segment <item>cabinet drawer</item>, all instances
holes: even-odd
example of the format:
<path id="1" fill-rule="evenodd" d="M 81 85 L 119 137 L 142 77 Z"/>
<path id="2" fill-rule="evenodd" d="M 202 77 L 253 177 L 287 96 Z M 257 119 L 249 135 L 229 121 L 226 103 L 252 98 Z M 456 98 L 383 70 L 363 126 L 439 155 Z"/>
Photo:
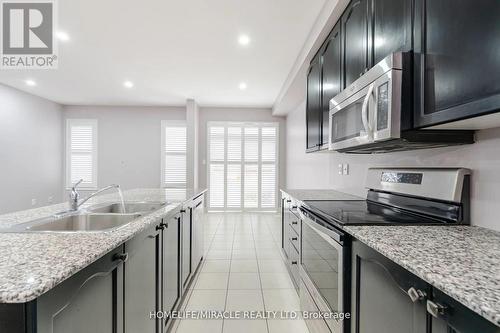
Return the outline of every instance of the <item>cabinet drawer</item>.
<path id="1" fill-rule="evenodd" d="M 289 223 L 290 227 L 294 230 L 297 235 L 300 235 L 300 226 L 299 219 L 293 214 L 291 219 Z"/>
<path id="2" fill-rule="evenodd" d="M 290 266 L 290 270 L 292 278 L 295 282 L 295 286 L 298 287 L 300 282 L 299 265 L 299 253 L 296 248 L 292 245 L 290 245 L 290 262 L 289 260 Z"/>
<path id="3" fill-rule="evenodd" d="M 299 236 L 292 230 L 290 233 L 290 237 L 289 241 L 291 245 L 297 252 L 300 252 L 300 247 Z"/>

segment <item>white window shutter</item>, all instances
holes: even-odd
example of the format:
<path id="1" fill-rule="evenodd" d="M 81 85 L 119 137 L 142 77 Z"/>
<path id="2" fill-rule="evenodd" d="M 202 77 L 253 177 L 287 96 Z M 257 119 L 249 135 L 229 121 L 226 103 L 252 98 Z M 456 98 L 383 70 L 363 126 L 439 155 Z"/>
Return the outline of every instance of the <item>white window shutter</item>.
<path id="1" fill-rule="evenodd" d="M 173 188 L 185 188 L 187 183 L 187 129 L 185 121 L 162 121 L 162 187 Z"/>
<path id="2" fill-rule="evenodd" d="M 247 123 L 225 122 L 209 122 L 208 127 L 208 154 L 209 208 L 215 210 L 276 210 L 278 149 L 277 143 L 278 127 L 277 123 Z"/>
<path id="3" fill-rule="evenodd" d="M 97 120 L 93 119 L 67 119 L 66 128 L 66 186 L 69 188 L 82 179 L 80 187 L 85 188 L 93 189 L 97 187 Z"/>

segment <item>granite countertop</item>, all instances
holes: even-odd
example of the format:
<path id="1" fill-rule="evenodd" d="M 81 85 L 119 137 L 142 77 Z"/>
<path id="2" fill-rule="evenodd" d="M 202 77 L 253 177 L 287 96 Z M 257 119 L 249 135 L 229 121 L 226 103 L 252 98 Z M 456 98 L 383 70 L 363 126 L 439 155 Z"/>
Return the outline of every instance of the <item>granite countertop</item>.
<path id="1" fill-rule="evenodd" d="M 485 318 L 500 326 L 500 232 L 473 226 L 344 226 L 343 229 L 359 240 L 453 298 Z"/>
<path id="2" fill-rule="evenodd" d="M 186 202 L 206 191 L 199 189 L 137 189 L 124 192 L 125 201 L 168 201 L 168 205 L 152 213 L 141 217 L 124 226 L 114 230 L 97 232 L 45 233 L 1 233 L 2 228 L 6 228 L 35 219 L 46 217 L 68 209 L 68 203 L 55 205 L 8 214 L 0 215 L 0 303 L 23 303 L 33 300 L 82 269 L 94 262 L 107 253 L 146 229 L 161 217 L 168 214 Z M 112 202 L 119 200 L 117 193 L 97 196 L 84 205 L 83 207 L 99 203 Z"/>
<path id="3" fill-rule="evenodd" d="M 281 191 L 289 195 L 295 199 L 302 201 L 311 200 L 319 200 L 317 201 L 326 200 L 365 200 L 365 198 L 360 197 L 345 193 L 333 190 L 308 189 L 281 189 Z"/>

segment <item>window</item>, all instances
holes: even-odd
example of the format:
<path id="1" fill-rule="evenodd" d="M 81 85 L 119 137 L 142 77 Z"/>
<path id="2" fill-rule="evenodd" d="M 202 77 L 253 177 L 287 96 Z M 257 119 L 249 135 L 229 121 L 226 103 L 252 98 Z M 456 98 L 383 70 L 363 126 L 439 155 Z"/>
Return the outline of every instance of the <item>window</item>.
<path id="1" fill-rule="evenodd" d="M 162 151 L 161 164 L 162 162 L 161 173 L 161 186 L 171 188 L 185 188 L 187 184 L 187 129 L 185 121 L 173 121 L 162 121 L 162 144 L 161 142 Z"/>
<path id="2" fill-rule="evenodd" d="M 208 139 L 208 172 L 209 194 L 209 209 L 214 210 L 266 210 L 275 211 L 277 202 L 278 128 L 278 123 L 247 123 L 225 122 L 209 122 L 207 131 Z"/>
<path id="3" fill-rule="evenodd" d="M 97 188 L 97 119 L 67 119 L 66 134 L 66 185 L 69 188 L 81 179 L 83 180 L 79 187 L 93 189 Z"/>

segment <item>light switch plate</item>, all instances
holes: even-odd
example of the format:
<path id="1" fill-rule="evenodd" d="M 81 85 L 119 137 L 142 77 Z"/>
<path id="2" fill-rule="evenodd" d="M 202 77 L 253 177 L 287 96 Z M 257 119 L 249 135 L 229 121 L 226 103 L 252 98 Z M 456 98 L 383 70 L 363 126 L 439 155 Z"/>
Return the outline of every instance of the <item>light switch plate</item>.
<path id="1" fill-rule="evenodd" d="M 343 175 L 344 169 L 344 168 L 343 164 L 338 164 L 338 173 L 339 175 Z"/>
<path id="2" fill-rule="evenodd" d="M 31 202 L 32 207 L 33 206 L 37 205 L 37 199 L 32 199 Z"/>

